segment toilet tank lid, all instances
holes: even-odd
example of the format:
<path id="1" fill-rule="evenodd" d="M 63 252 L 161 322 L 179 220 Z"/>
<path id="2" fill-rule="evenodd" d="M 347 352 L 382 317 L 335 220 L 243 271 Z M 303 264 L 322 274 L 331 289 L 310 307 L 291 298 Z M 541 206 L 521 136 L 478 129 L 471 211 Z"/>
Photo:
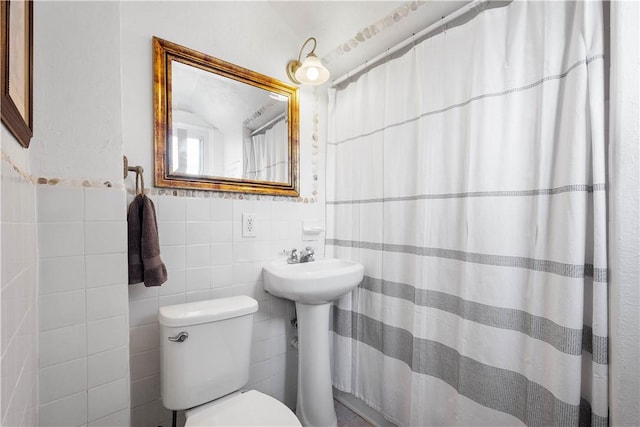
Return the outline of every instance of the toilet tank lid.
<path id="1" fill-rule="evenodd" d="M 258 305 L 256 300 L 247 296 L 236 296 L 234 297 L 222 298 L 161 307 L 159 310 L 158 318 L 161 325 L 171 327 L 178 327 L 212 322 L 241 316 L 251 314 L 257 311 Z"/>

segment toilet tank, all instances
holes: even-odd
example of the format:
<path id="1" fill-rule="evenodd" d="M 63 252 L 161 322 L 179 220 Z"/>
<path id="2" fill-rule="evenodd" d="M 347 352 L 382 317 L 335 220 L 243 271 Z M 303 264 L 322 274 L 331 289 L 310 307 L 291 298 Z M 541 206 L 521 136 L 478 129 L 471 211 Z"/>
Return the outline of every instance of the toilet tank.
<path id="1" fill-rule="evenodd" d="M 169 410 L 182 410 L 203 404 L 240 389 L 248 382 L 252 338 L 253 314 L 258 308 L 257 301 L 247 296 L 231 297 L 163 307 L 159 309 L 161 364 L 161 394 L 163 405 Z M 179 336 L 183 331 L 189 336 L 181 342 L 168 340 Z"/>

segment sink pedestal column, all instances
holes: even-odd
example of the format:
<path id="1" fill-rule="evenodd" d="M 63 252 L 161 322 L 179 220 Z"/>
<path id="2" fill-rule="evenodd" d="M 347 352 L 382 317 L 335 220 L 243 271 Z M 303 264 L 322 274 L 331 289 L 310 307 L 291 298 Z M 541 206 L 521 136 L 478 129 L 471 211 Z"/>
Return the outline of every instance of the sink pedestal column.
<path id="1" fill-rule="evenodd" d="M 329 325 L 330 303 L 314 305 L 296 302 L 298 325 L 298 383 L 296 415 L 304 426 L 315 427 L 324 427 L 337 426 L 337 420 L 334 408 L 331 381 L 329 339 Z"/>

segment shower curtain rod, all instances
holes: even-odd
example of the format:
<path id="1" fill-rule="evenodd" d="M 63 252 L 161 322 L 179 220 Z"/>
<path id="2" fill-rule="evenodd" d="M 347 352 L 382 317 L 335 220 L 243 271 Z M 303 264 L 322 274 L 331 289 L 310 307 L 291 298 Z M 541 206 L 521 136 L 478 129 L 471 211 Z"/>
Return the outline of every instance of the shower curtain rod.
<path id="1" fill-rule="evenodd" d="M 331 87 L 334 88 L 346 80 L 377 63 L 389 56 L 414 42 L 414 41 L 447 24 L 475 8 L 491 1 L 492 0 L 474 0 L 422 30 L 394 46 L 386 50 L 386 51 L 343 75 L 332 82 Z"/>
<path id="2" fill-rule="evenodd" d="M 284 113 L 277 116 L 258 128 L 251 133 L 250 136 L 254 136 L 255 135 L 263 130 L 267 129 L 270 126 L 274 124 L 278 121 L 285 117 L 285 113 Z"/>

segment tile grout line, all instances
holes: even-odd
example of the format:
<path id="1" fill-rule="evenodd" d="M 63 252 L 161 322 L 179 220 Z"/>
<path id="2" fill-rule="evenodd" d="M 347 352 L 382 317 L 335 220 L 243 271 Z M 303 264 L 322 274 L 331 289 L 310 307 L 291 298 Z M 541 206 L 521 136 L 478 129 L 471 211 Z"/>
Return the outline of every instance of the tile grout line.
<path id="1" fill-rule="evenodd" d="M 83 214 L 82 218 L 83 230 L 83 253 L 85 273 L 84 282 L 85 306 L 85 353 L 86 363 L 85 367 L 86 371 L 86 386 L 84 392 L 86 396 L 86 424 L 89 425 L 89 349 L 89 335 L 88 312 L 88 305 L 87 286 L 88 280 L 87 274 L 86 227 L 86 204 L 85 197 L 86 199 L 85 189 L 82 190 L 82 210 Z"/>

